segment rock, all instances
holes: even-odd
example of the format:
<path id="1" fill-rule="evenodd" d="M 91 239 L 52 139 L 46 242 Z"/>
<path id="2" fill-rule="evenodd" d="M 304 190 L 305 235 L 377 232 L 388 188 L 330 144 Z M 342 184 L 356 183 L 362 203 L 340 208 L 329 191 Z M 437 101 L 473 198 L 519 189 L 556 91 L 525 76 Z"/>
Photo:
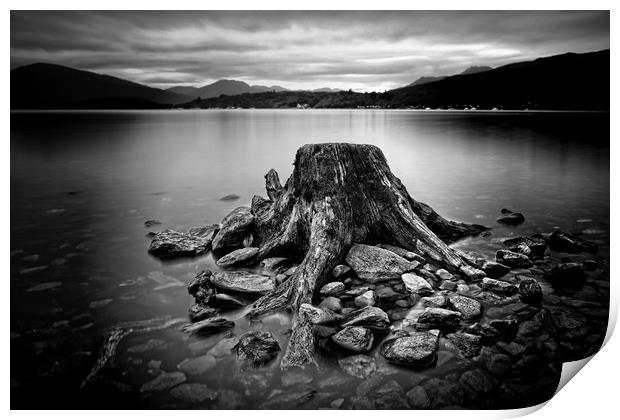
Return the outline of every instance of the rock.
<path id="1" fill-rule="evenodd" d="M 217 398 L 218 394 L 216 391 L 209 389 L 206 385 L 197 383 L 185 383 L 187 384 L 182 384 L 174 388 L 170 391 L 170 396 L 187 404 L 195 404 L 207 401 L 213 401 Z"/>
<path id="2" fill-rule="evenodd" d="M 517 287 L 507 282 L 502 281 L 489 278 L 483 278 L 481 285 L 482 290 L 488 291 L 499 294 L 507 296 L 513 295 L 517 293 Z"/>
<path id="3" fill-rule="evenodd" d="M 375 292 L 371 290 L 369 290 L 361 295 L 357 296 L 354 300 L 355 305 L 359 308 L 363 308 L 369 306 L 374 306 L 376 302 Z"/>
<path id="4" fill-rule="evenodd" d="M 444 295 L 436 295 L 438 296 L 426 297 L 422 298 L 421 300 L 422 304 L 426 307 L 443 308 L 447 306 L 448 302 L 448 301 Z"/>
<path id="5" fill-rule="evenodd" d="M 375 290 L 375 296 L 379 301 L 384 303 L 387 302 L 393 302 L 400 299 L 407 298 L 407 295 L 395 292 L 393 288 L 389 286 L 385 285 L 379 285 Z"/>
<path id="6" fill-rule="evenodd" d="M 397 410 L 408 409 L 409 407 L 408 403 L 404 395 L 403 389 L 401 387 L 395 380 L 390 380 L 380 385 L 369 393 L 368 396 L 371 400 L 374 400 L 376 409 L 389 410 Z"/>
<path id="7" fill-rule="evenodd" d="M 433 378 L 425 382 L 423 386 L 431 401 L 431 405 L 433 408 L 458 407 L 463 405 L 465 396 L 462 388 L 457 381 Z"/>
<path id="8" fill-rule="evenodd" d="M 445 269 L 440 269 L 435 272 L 435 275 L 442 280 L 454 280 L 455 277 Z"/>
<path id="9" fill-rule="evenodd" d="M 501 211 L 501 215 L 496 221 L 503 224 L 515 226 L 520 224 L 525 221 L 523 214 L 516 212 L 503 208 Z"/>
<path id="10" fill-rule="evenodd" d="M 479 355 L 482 348 L 481 339 L 479 336 L 471 334 L 465 333 L 455 333 L 446 335 L 448 340 L 449 340 L 450 346 L 458 351 L 463 357 L 468 358 L 473 358 Z"/>
<path id="11" fill-rule="evenodd" d="M 148 228 L 158 225 L 161 225 L 162 223 L 160 220 L 156 219 L 152 219 L 144 222 L 144 226 Z"/>
<path id="12" fill-rule="evenodd" d="M 496 319 L 489 322 L 490 327 L 496 330 L 500 334 L 500 338 L 509 341 L 513 339 L 516 335 L 518 331 L 519 325 L 517 320 L 513 319 Z"/>
<path id="13" fill-rule="evenodd" d="M 454 291 L 457 289 L 457 285 L 455 282 L 448 280 L 443 280 L 439 286 L 439 289 L 442 290 Z"/>
<path id="14" fill-rule="evenodd" d="M 480 336 L 482 345 L 491 345 L 493 344 L 502 338 L 502 334 L 494 328 L 487 325 L 483 325 L 476 323 L 467 328 L 466 330 L 468 333 Z"/>
<path id="15" fill-rule="evenodd" d="M 259 248 L 255 247 L 248 247 L 233 251 L 217 260 L 216 264 L 221 267 L 226 268 L 237 265 L 250 264 L 257 254 L 258 254 Z"/>
<path id="16" fill-rule="evenodd" d="M 365 379 L 371 376 L 376 370 L 376 363 L 374 358 L 364 355 L 354 355 L 339 360 L 338 364 L 343 371 L 349 375 L 362 379 Z"/>
<path id="17" fill-rule="evenodd" d="M 457 284 L 457 287 L 456 292 L 461 295 L 468 294 L 470 289 L 468 288 L 470 287 L 465 284 Z"/>
<path id="18" fill-rule="evenodd" d="M 183 331 L 192 334 L 201 335 L 206 334 L 210 334 L 221 331 L 233 328 L 235 324 L 233 322 L 221 317 L 213 317 L 183 327 Z"/>
<path id="19" fill-rule="evenodd" d="M 238 195 L 234 194 L 229 194 L 220 198 L 220 201 L 234 201 L 239 199 L 240 198 Z"/>
<path id="20" fill-rule="evenodd" d="M 474 369 L 463 373 L 459 379 L 459 383 L 472 401 L 486 401 L 495 388 L 495 383 L 492 377 L 487 373 L 481 369 Z"/>
<path id="21" fill-rule="evenodd" d="M 534 265 L 527 256 L 523 254 L 517 253 L 507 250 L 498 250 L 496 253 L 496 261 L 501 264 L 514 268 L 528 268 Z"/>
<path id="22" fill-rule="evenodd" d="M 373 334 L 369 329 L 362 327 L 346 327 L 331 337 L 331 340 L 340 347 L 353 352 L 359 353 L 368 351 L 372 348 L 374 340 Z"/>
<path id="23" fill-rule="evenodd" d="M 460 272 L 471 281 L 478 281 L 486 276 L 486 273 L 483 271 L 474 267 L 464 265 L 459 268 Z"/>
<path id="24" fill-rule="evenodd" d="M 536 237 L 516 237 L 504 241 L 504 244 L 510 247 L 511 251 L 524 254 L 530 257 L 542 257 L 545 252 L 547 247 L 547 243 L 544 239 Z"/>
<path id="25" fill-rule="evenodd" d="M 379 308 L 369 306 L 353 312 L 347 315 L 345 321 L 342 325 L 343 327 L 352 326 L 361 326 L 375 330 L 382 331 L 388 331 L 391 324 L 388 315 L 382 310 Z"/>
<path id="26" fill-rule="evenodd" d="M 296 385 L 304 384 L 308 384 L 313 381 L 313 377 L 307 373 L 299 370 L 292 371 L 288 370 L 283 372 L 282 373 L 281 378 L 281 382 L 284 387 L 290 387 Z"/>
<path id="27" fill-rule="evenodd" d="M 237 346 L 237 357 L 241 360 L 249 360 L 257 365 L 266 363 L 275 358 L 277 354 L 280 350 L 280 346 L 271 333 L 262 331 L 251 331 L 239 337 L 239 342 Z"/>
<path id="28" fill-rule="evenodd" d="M 213 303 L 219 307 L 228 308 L 234 308 L 245 307 L 250 303 L 243 300 L 227 294 L 223 293 L 216 293 L 213 299 Z"/>
<path id="29" fill-rule="evenodd" d="M 205 373 L 209 370 L 213 368 L 218 364 L 216 360 L 211 354 L 209 354 L 191 359 L 186 359 L 181 362 L 176 368 L 189 376 L 196 375 L 201 375 Z"/>
<path id="30" fill-rule="evenodd" d="M 533 278 L 529 278 L 521 281 L 518 287 L 519 298 L 520 298 L 522 302 L 533 305 L 539 305 L 543 299 L 542 289 L 539 283 Z"/>
<path id="31" fill-rule="evenodd" d="M 349 251 L 345 259 L 347 263 L 354 271 L 358 277 L 371 283 L 400 278 L 403 273 L 410 271 L 416 268 L 419 264 L 418 262 L 411 262 L 390 251 L 378 247 L 359 244 L 354 244 Z"/>
<path id="32" fill-rule="evenodd" d="M 397 246 L 389 245 L 385 244 L 381 244 L 377 247 L 388 250 L 396 254 L 401 257 L 406 259 L 410 261 L 417 261 L 424 264 L 425 261 L 423 257 L 416 253 Z"/>
<path id="33" fill-rule="evenodd" d="M 211 241 L 216 233 L 219 229 L 219 224 L 214 224 L 212 225 L 207 225 L 190 228 L 188 232 L 191 235 L 205 238 Z"/>
<path id="34" fill-rule="evenodd" d="M 155 234 L 148 250 L 149 253 L 161 259 L 169 259 L 181 257 L 193 257 L 205 253 L 211 244 L 211 240 L 206 238 L 179 232 L 168 229 Z"/>
<path id="35" fill-rule="evenodd" d="M 303 390 L 305 391 L 278 394 L 270 398 L 258 407 L 260 409 L 272 410 L 277 409 L 291 409 L 303 405 L 312 399 L 317 392 L 313 390 Z"/>
<path id="36" fill-rule="evenodd" d="M 198 291 L 202 288 L 210 288 L 210 280 L 212 273 L 210 270 L 205 270 L 198 273 L 194 278 L 188 285 L 188 292 L 194 297 Z"/>
<path id="37" fill-rule="evenodd" d="M 249 207 L 237 207 L 222 220 L 220 229 L 216 236 L 213 238 L 212 247 L 214 252 L 241 246 L 243 242 L 254 223 L 254 217 L 251 213 Z"/>
<path id="38" fill-rule="evenodd" d="M 401 276 L 401 278 L 408 292 L 417 294 L 422 295 L 428 295 L 433 293 L 433 289 L 429 282 L 423 278 L 413 273 L 406 273 Z"/>
<path id="39" fill-rule="evenodd" d="M 269 277 L 262 275 L 239 271 L 237 272 L 222 272 L 214 273 L 211 278 L 211 284 L 221 290 L 232 293 L 263 295 L 271 291 L 275 288 L 275 281 Z"/>
<path id="40" fill-rule="evenodd" d="M 592 242 L 586 241 L 561 231 L 554 231 L 549 238 L 549 247 L 555 251 L 573 253 L 579 253 L 581 252 L 595 254 L 598 250 L 598 246 Z"/>
<path id="41" fill-rule="evenodd" d="M 328 324 L 337 320 L 338 318 L 335 313 L 328 309 L 323 309 L 315 307 L 309 304 L 304 303 L 300 307 L 299 312 L 300 316 L 306 316 L 310 322 L 315 325 L 321 325 Z"/>
<path id="42" fill-rule="evenodd" d="M 431 403 L 429 398 L 424 388 L 418 385 L 412 388 L 406 395 L 408 401 L 410 406 L 415 409 L 426 409 L 430 408 Z"/>
<path id="43" fill-rule="evenodd" d="M 344 398 L 339 398 L 330 402 L 330 407 L 334 409 L 340 409 L 342 406 L 344 402 Z"/>
<path id="44" fill-rule="evenodd" d="M 518 357 L 523 354 L 526 350 L 526 347 L 520 344 L 513 341 L 509 343 L 508 343 L 501 341 L 497 343 L 498 347 L 510 355 L 514 357 Z"/>
<path id="45" fill-rule="evenodd" d="M 171 388 L 182 383 L 186 381 L 186 377 L 183 373 L 179 372 L 162 372 L 161 374 L 152 380 L 145 383 L 140 387 L 140 393 L 159 391 Z"/>
<path id="46" fill-rule="evenodd" d="M 415 332 L 409 336 L 396 339 L 388 342 L 383 347 L 381 353 L 389 362 L 397 365 L 412 366 L 425 366 L 434 362 L 436 357 L 436 352 L 438 349 L 438 336 L 430 332 Z"/>
<path id="47" fill-rule="evenodd" d="M 552 268 L 552 270 L 545 276 L 552 284 L 554 288 L 563 289 L 580 289 L 583 285 L 587 277 L 587 275 L 582 264 L 578 263 L 561 263 Z"/>
<path id="48" fill-rule="evenodd" d="M 239 339 L 235 337 L 228 337 L 221 340 L 207 352 L 207 354 L 217 359 L 218 358 L 229 356 L 237 346 L 239 342 Z"/>
<path id="49" fill-rule="evenodd" d="M 510 267 L 506 266 L 506 265 L 495 262 L 489 261 L 485 261 L 482 266 L 482 270 L 484 270 L 489 277 L 494 278 L 500 278 L 506 274 L 510 271 Z"/>
<path id="50" fill-rule="evenodd" d="M 471 320 L 476 319 L 480 317 L 482 313 L 482 306 L 477 300 L 470 298 L 462 296 L 451 296 L 448 300 L 449 304 L 451 308 L 461 313 L 464 320 Z"/>
<path id="51" fill-rule="evenodd" d="M 319 308 L 323 309 L 327 309 L 334 312 L 339 313 L 342 309 L 342 304 L 340 299 L 336 297 L 330 296 L 323 299 L 323 301 L 319 304 Z"/>
<path id="52" fill-rule="evenodd" d="M 191 306 L 189 310 L 189 317 L 192 322 L 200 321 L 217 315 L 217 310 L 201 303 L 198 303 Z"/>
<path id="53" fill-rule="evenodd" d="M 213 289 L 209 288 L 200 288 L 194 295 L 196 303 L 199 303 L 204 305 L 208 305 L 214 297 L 214 293 Z"/>
<path id="54" fill-rule="evenodd" d="M 596 270 L 598 266 L 598 262 L 595 260 L 585 260 L 583 261 L 582 262 L 582 266 L 583 264 L 585 270 L 588 271 L 592 271 Z"/>
<path id="55" fill-rule="evenodd" d="M 487 357 L 486 365 L 487 369 L 493 374 L 499 376 L 503 375 L 509 372 L 512 368 L 512 361 L 510 357 L 504 354 L 498 353 L 494 353 Z"/>
<path id="56" fill-rule="evenodd" d="M 351 268 L 345 265 L 341 264 L 339 265 L 338 265 L 332 270 L 332 274 L 333 278 L 338 279 L 342 278 L 343 277 L 352 270 L 351 269 Z"/>
<path id="57" fill-rule="evenodd" d="M 330 296 L 342 294 L 341 293 L 345 291 L 345 285 L 341 282 L 332 282 L 325 284 L 319 291 L 320 294 L 325 295 L 332 295 Z"/>
<path id="58" fill-rule="evenodd" d="M 363 286 L 359 287 L 353 288 L 350 290 L 345 292 L 345 295 L 355 297 L 360 295 L 366 292 L 371 289 L 367 286 Z"/>
<path id="59" fill-rule="evenodd" d="M 424 312 L 419 317 L 416 324 L 417 327 L 425 329 L 453 329 L 459 325 L 462 318 L 461 312 L 458 312 L 440 308 L 426 308 Z"/>
<path id="60" fill-rule="evenodd" d="M 264 259 L 263 259 L 260 264 L 262 266 L 269 270 L 272 270 L 280 267 L 290 260 L 289 259 L 285 257 L 272 257 Z"/>

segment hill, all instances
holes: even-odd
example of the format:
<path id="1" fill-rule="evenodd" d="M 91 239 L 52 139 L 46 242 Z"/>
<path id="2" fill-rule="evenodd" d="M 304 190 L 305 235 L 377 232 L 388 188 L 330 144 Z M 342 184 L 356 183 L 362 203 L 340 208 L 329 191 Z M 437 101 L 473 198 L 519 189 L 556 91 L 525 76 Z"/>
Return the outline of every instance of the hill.
<path id="1" fill-rule="evenodd" d="M 287 89 L 279 86 L 272 86 L 250 85 L 246 82 L 235 80 L 220 80 L 210 84 L 199 88 L 195 87 L 178 86 L 167 89 L 167 91 L 190 96 L 193 98 L 213 98 L 222 95 L 238 95 L 248 93 L 256 93 L 276 91 L 276 92 L 287 91 Z"/>

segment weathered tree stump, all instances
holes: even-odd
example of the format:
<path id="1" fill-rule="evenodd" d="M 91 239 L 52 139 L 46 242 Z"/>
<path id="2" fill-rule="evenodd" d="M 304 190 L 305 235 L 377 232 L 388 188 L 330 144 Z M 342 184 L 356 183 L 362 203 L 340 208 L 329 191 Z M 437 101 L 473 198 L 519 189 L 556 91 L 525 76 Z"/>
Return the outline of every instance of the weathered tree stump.
<path id="1" fill-rule="evenodd" d="M 372 244 L 391 244 L 422 254 L 450 270 L 470 275 L 473 269 L 444 242 L 481 232 L 485 227 L 449 221 L 440 216 L 430 206 L 412 199 L 403 185 L 392 173 L 381 150 L 375 146 L 340 143 L 307 144 L 297 151 L 292 175 L 282 188 L 275 170 L 271 169 L 265 178 L 269 201 L 256 195 L 252 201 L 251 213 L 255 216 L 255 243 L 259 243 L 259 259 L 274 256 L 296 256 L 304 259 L 293 275 L 273 291 L 255 302 L 248 316 L 253 317 L 284 307 L 290 308 L 294 313 L 293 331 L 281 367 L 314 365 L 314 337 L 312 325 L 299 310 L 301 303 L 310 303 L 315 290 L 322 285 L 333 268 L 342 261 L 353 243 Z"/>

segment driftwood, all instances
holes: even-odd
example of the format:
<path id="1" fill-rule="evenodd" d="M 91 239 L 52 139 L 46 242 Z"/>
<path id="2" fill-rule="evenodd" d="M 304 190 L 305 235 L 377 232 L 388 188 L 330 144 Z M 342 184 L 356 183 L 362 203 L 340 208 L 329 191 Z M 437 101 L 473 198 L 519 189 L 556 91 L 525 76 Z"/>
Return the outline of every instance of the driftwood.
<path id="1" fill-rule="evenodd" d="M 117 349 L 120 342 L 128 335 L 132 333 L 144 333 L 167 328 L 186 321 L 182 318 L 169 319 L 171 318 L 158 318 L 148 320 L 120 323 L 108 329 L 97 359 L 94 365 L 89 373 L 83 381 L 80 387 L 84 387 L 96 380 L 100 374 L 106 367 L 114 364 Z"/>
<path id="2" fill-rule="evenodd" d="M 257 300 L 248 314 L 251 318 L 286 306 L 294 312 L 293 329 L 287 349 L 281 363 L 281 367 L 314 365 L 314 338 L 310 322 L 299 310 L 301 304 L 310 302 L 314 292 L 327 278 L 332 269 L 343 260 L 353 243 L 372 244 L 389 244 L 422 254 L 448 269 L 468 275 L 481 272 L 475 270 L 444 242 L 481 232 L 485 227 L 449 221 L 440 216 L 430 206 L 412 199 L 403 185 L 392 173 L 381 150 L 374 146 L 339 143 L 305 145 L 297 151 L 292 174 L 283 188 L 274 169 L 265 176 L 269 200 L 256 196 L 252 200 L 251 212 L 255 216 L 254 241 L 259 247 L 258 259 L 274 256 L 296 256 L 304 259 L 293 275 L 273 291 Z"/>

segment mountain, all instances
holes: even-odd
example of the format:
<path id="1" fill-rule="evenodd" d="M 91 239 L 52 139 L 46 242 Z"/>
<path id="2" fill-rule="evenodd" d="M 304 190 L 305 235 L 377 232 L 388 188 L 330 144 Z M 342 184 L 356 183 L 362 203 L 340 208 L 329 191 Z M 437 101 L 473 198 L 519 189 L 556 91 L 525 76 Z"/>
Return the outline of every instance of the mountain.
<path id="1" fill-rule="evenodd" d="M 275 91 L 287 91 L 288 89 L 278 86 L 272 86 L 250 85 L 243 81 L 231 80 L 220 80 L 211 84 L 198 88 L 194 87 L 178 86 L 167 89 L 170 92 L 191 96 L 193 98 L 211 98 L 218 97 L 221 95 L 238 95 L 246 93 L 255 93 Z"/>
<path id="2" fill-rule="evenodd" d="M 325 92 L 340 92 L 341 90 L 342 89 L 335 88 L 323 87 L 325 88 L 321 88 L 310 90 L 310 92 L 318 92 L 316 93 Z"/>
<path id="3" fill-rule="evenodd" d="M 443 78 L 444 80 L 445 76 L 439 76 L 435 77 L 429 76 L 424 76 L 417 79 L 417 80 L 407 86 L 415 86 L 442 80 Z"/>
<path id="4" fill-rule="evenodd" d="M 187 96 L 150 87 L 114 77 L 53 64 L 37 63 L 10 70 L 11 96 L 11 109 L 49 109 L 72 108 L 161 108 L 185 102 L 193 98 Z"/>
<path id="5" fill-rule="evenodd" d="M 463 75 L 479 73 L 487 71 L 494 69 L 493 68 L 489 66 L 471 66 L 459 74 Z"/>
<path id="6" fill-rule="evenodd" d="M 448 107 L 460 108 L 465 107 L 519 109 L 604 110 L 609 110 L 610 74 L 610 50 L 579 54 L 571 53 L 535 59 L 531 61 L 514 63 L 482 72 L 451 76 L 441 80 L 415 86 L 408 86 L 387 92 L 383 102 L 393 107 Z"/>

